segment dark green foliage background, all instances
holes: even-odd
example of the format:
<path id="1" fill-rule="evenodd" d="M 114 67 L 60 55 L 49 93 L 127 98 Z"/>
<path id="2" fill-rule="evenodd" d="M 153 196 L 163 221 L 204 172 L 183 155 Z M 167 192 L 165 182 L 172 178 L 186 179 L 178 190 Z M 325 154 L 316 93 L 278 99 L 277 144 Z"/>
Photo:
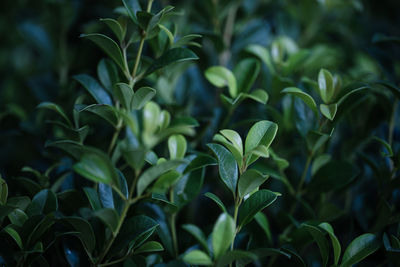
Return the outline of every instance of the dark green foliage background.
<path id="1" fill-rule="evenodd" d="M 283 194 L 265 212 L 270 224 L 271 240 L 261 237 L 262 229 L 255 221 L 250 222 L 244 233 L 238 234 L 235 246 L 243 250 L 254 248 L 280 248 L 289 246 L 298 252 L 307 266 L 322 266 L 319 247 L 299 226 L 303 221 L 315 225 L 321 222 L 330 222 L 342 246 L 342 253 L 353 239 L 365 233 L 374 233 L 380 242 L 379 249 L 358 266 L 397 266 L 399 250 L 392 242 L 393 252 L 382 241 L 384 235 L 400 238 L 400 193 L 398 168 L 400 164 L 400 120 L 398 103 L 400 95 L 400 52 L 399 39 L 387 42 L 372 42 L 378 34 L 400 38 L 400 2 L 388 0 L 341 1 L 329 0 L 257 0 L 234 1 L 222 0 L 185 0 L 179 1 L 155 0 L 153 10 L 157 11 L 170 4 L 183 14 L 175 19 L 180 37 L 193 32 L 202 35 L 198 42 L 203 46 L 191 48 L 199 58 L 196 62 L 182 63 L 182 68 L 165 68 L 159 72 L 167 77 L 176 77 L 170 98 L 158 92 L 154 100 L 173 115 L 193 116 L 199 123 L 195 136 L 187 138 L 190 152 L 210 152 L 206 145 L 221 128 L 235 129 L 243 138 L 255 121 L 268 120 L 278 123 L 279 131 L 272 145 L 273 151 L 290 163 L 289 167 L 280 172 L 274 160 L 262 159 L 256 162 L 257 169 L 272 176 L 263 187 Z M 49 101 L 59 104 L 71 118 L 75 99 L 86 92 L 71 76 L 84 73 L 96 76 L 97 63 L 106 55 L 92 43 L 78 36 L 82 33 L 112 33 L 97 19 L 115 17 L 114 8 L 121 5 L 121 1 L 58 0 L 0 1 L 0 174 L 8 184 L 9 196 L 31 195 L 15 178 L 23 176 L 34 179 L 33 175 L 21 172 L 22 166 L 29 166 L 43 173 L 55 162 L 62 162 L 47 188 L 56 180 L 56 176 L 71 169 L 74 159 L 44 147 L 47 140 L 56 140 L 63 136 L 61 129 L 48 124 L 46 120 L 59 118 L 53 113 L 36 108 L 42 102 Z M 267 106 L 246 99 L 231 115 L 221 104 L 220 93 L 203 75 L 210 66 L 223 65 L 232 70 L 244 59 L 252 56 L 245 48 L 252 44 L 258 44 L 269 49 L 279 36 L 287 36 L 309 54 L 291 72 L 280 71 L 275 77 L 264 63 L 252 88 L 264 89 L 269 95 Z M 350 95 L 332 122 L 326 121 L 326 132 L 334 128 L 333 136 L 322 149 L 333 159 L 313 176 L 308 169 L 301 198 L 302 204 L 281 181 L 284 175 L 296 189 L 309 154 L 305 140 L 306 133 L 315 126 L 315 116 L 300 100 L 288 100 L 280 91 L 289 86 L 300 87 L 317 99 L 318 94 L 303 80 L 304 76 L 316 82 L 321 67 L 341 76 L 346 89 L 340 94 L 365 85 L 369 89 Z M 218 167 L 205 167 L 205 180 L 198 197 L 182 209 L 177 219 L 179 246 L 182 254 L 197 241 L 181 228 L 183 224 L 196 224 L 208 237 L 220 213 L 218 206 L 203 195 L 209 191 L 220 197 L 231 212 L 234 203 L 230 193 L 218 177 Z M 70 177 L 59 190 L 76 189 L 80 192 L 72 205 L 59 199 L 59 211 L 65 215 L 76 215 L 79 208 L 89 207 L 81 188 L 92 184 L 72 171 Z M 67 247 L 74 248 L 81 266 L 88 264 L 88 260 L 76 240 L 68 240 L 68 245 L 58 242 L 43 255 L 51 266 L 67 266 L 73 261 L 66 256 Z M 106 151 L 114 130 L 104 122 L 88 115 L 86 120 L 92 127 L 84 144 Z M 239 5 L 236 15 L 232 36 L 224 44 L 226 15 L 235 5 Z M 290 260 L 282 256 L 254 261 L 256 266 L 287 264 L 298 265 L 293 254 Z M 381 152 L 388 152 L 380 142 L 371 140 L 371 135 L 390 142 L 394 155 L 390 157 L 383 156 Z M 159 57 L 145 44 L 143 55 L 147 58 Z M 165 264 L 173 260 L 174 256 L 165 251 L 160 254 Z M 152 78 L 139 83 L 156 88 L 156 79 Z M 9 250 L 0 245 L 0 265 Z M 136 215 L 149 209 L 145 204 L 134 209 Z M 156 148 L 160 154 L 168 155 L 166 146 Z M 2 229 L 7 225 L 7 219 L 3 219 Z M 146 212 L 151 218 L 158 216 Z"/>

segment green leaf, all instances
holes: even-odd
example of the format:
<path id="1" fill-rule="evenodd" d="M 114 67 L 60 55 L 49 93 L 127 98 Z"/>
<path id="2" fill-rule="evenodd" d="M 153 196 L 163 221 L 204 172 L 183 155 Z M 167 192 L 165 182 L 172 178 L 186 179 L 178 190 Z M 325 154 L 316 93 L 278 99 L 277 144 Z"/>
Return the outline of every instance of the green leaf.
<path id="1" fill-rule="evenodd" d="M 42 102 L 36 107 L 39 108 L 44 108 L 56 111 L 59 115 L 61 115 L 63 119 L 67 122 L 68 126 L 69 126 L 72 128 L 73 126 L 70 120 L 66 114 L 61 107 L 54 103 L 50 102 Z"/>
<path id="2" fill-rule="evenodd" d="M 183 173 L 185 174 L 196 170 L 202 168 L 206 166 L 215 165 L 218 163 L 214 158 L 206 154 L 200 153 L 202 154 L 199 153 L 188 165 L 185 169 Z"/>
<path id="3" fill-rule="evenodd" d="M 300 89 L 295 87 L 288 87 L 281 91 L 281 93 L 291 94 L 297 97 L 298 97 L 309 107 L 317 114 L 318 114 L 318 111 L 317 106 L 313 98 L 308 94 L 304 92 Z"/>
<path id="4" fill-rule="evenodd" d="M 140 5 L 139 0 L 124 0 L 122 1 L 129 15 L 129 16 L 135 24 L 139 24 L 138 23 L 136 15 L 137 12 L 142 10 Z"/>
<path id="5" fill-rule="evenodd" d="M 81 37 L 87 38 L 92 41 L 102 49 L 110 58 L 114 60 L 116 64 L 120 67 L 122 71 L 127 71 L 125 68 L 125 61 L 123 57 L 122 53 L 117 43 L 109 37 L 102 34 L 94 33 L 90 34 L 81 34 L 80 38 Z"/>
<path id="6" fill-rule="evenodd" d="M 337 104 L 335 103 L 336 104 L 331 104 L 327 105 L 323 104 L 320 104 L 320 110 L 323 115 L 327 118 L 332 121 L 334 118 L 336 114 L 337 110 Z"/>
<path id="7" fill-rule="evenodd" d="M 209 250 L 207 240 L 204 234 L 201 229 L 196 226 L 192 224 L 185 224 L 181 226 L 183 227 L 182 228 L 191 234 L 200 244 L 207 252 L 209 255 Z"/>
<path id="8" fill-rule="evenodd" d="M 234 76 L 236 77 L 237 81 L 238 92 L 247 93 L 249 92 L 251 88 L 258 76 L 260 71 L 260 65 L 259 61 L 253 58 L 248 58 L 239 62 L 236 66 L 234 70 Z"/>
<path id="9" fill-rule="evenodd" d="M 220 177 L 225 184 L 231 191 L 234 194 L 236 194 L 236 190 L 238 177 L 238 167 L 234 157 L 229 151 L 222 146 L 217 144 L 208 144 L 207 146 L 211 149 L 216 156 L 218 160 L 219 166 L 219 171 Z"/>
<path id="10" fill-rule="evenodd" d="M 147 103 L 156 95 L 156 90 L 152 88 L 148 87 L 142 87 L 138 89 L 133 96 L 132 103 L 132 109 L 136 109 L 137 110 L 142 109 L 145 105 Z"/>
<path id="11" fill-rule="evenodd" d="M 214 256 L 215 260 L 216 259 L 220 258 L 227 250 L 230 246 L 233 241 L 234 241 L 236 228 L 235 223 L 232 217 L 228 213 L 224 213 L 219 216 L 216 222 L 213 229 L 212 236 L 212 244 Z"/>
<path id="12" fill-rule="evenodd" d="M 242 157 L 243 153 L 243 145 L 242 140 L 240 136 L 236 131 L 228 129 L 225 129 L 220 131 L 220 133 L 228 140 L 229 140 L 239 153 Z"/>
<path id="13" fill-rule="evenodd" d="M 151 183 L 164 173 L 172 169 L 174 169 L 184 162 L 181 160 L 170 160 L 151 167 L 144 171 L 140 177 L 139 177 L 137 185 L 137 195 L 142 195 L 142 194 Z"/>
<path id="14" fill-rule="evenodd" d="M 159 128 L 160 124 L 160 116 L 161 110 L 158 104 L 155 103 L 151 101 L 144 106 L 143 115 L 144 133 L 144 138 L 155 133 Z"/>
<path id="15" fill-rule="evenodd" d="M 113 92 L 114 92 L 114 95 L 119 102 L 121 103 L 123 107 L 129 111 L 131 110 L 132 102 L 132 101 L 134 94 L 132 87 L 125 83 L 118 83 L 116 84 L 115 84 Z"/>
<path id="16" fill-rule="evenodd" d="M 384 157 L 392 157 L 394 155 L 393 152 L 393 151 L 389 143 L 388 143 L 384 140 L 376 136 L 373 136 L 372 139 L 377 141 L 384 146 L 387 151 L 388 152 L 383 152 L 382 150 L 381 155 Z"/>
<path id="17" fill-rule="evenodd" d="M 253 169 L 248 169 L 241 175 L 239 181 L 238 185 L 239 197 L 243 198 L 246 195 L 251 193 L 252 192 L 264 183 L 268 178 L 268 176 L 262 174 L 258 171 Z"/>
<path id="18" fill-rule="evenodd" d="M 325 103 L 330 103 L 335 93 L 334 82 L 333 78 L 330 72 L 324 69 L 321 69 L 318 76 L 319 93 L 322 99 Z"/>
<path id="19" fill-rule="evenodd" d="M 154 185 L 151 190 L 153 192 L 162 194 L 163 193 L 164 193 L 171 187 L 182 177 L 181 173 L 178 172 L 174 170 L 170 170 L 172 171 L 169 171 L 160 176 L 160 177 L 154 184 Z"/>
<path id="20" fill-rule="evenodd" d="M 271 243 L 272 245 L 272 236 L 269 224 L 267 217 L 264 213 L 260 212 L 258 212 L 254 217 L 254 218 L 260 227 L 262 228 L 266 235 L 267 239 L 270 245 Z"/>
<path id="21" fill-rule="evenodd" d="M 179 134 L 180 135 L 173 135 L 169 137 L 168 142 L 168 146 L 170 157 L 170 159 L 183 159 L 185 155 L 187 146 L 187 144 L 186 140 L 184 136 Z"/>
<path id="22" fill-rule="evenodd" d="M 263 189 L 254 193 L 240 206 L 239 211 L 239 226 L 243 226 L 250 222 L 257 213 L 267 207 L 275 201 L 280 194 L 269 190 Z"/>
<path id="23" fill-rule="evenodd" d="M 57 211 L 58 207 L 58 204 L 57 197 L 54 192 L 48 189 L 43 189 L 34 196 L 31 202 L 27 208 L 26 207 L 26 212 L 29 217 L 36 215 L 44 214 L 48 214 Z"/>
<path id="24" fill-rule="evenodd" d="M 141 246 L 135 251 L 135 254 L 145 253 L 156 252 L 163 251 L 164 249 L 162 245 L 158 242 L 154 241 L 150 241 L 145 243 Z"/>
<path id="25" fill-rule="evenodd" d="M 83 189 L 88 199 L 91 206 L 94 211 L 101 209 L 102 207 L 97 191 L 95 189 L 88 187 L 84 187 Z"/>
<path id="26" fill-rule="evenodd" d="M 319 248 L 323 263 L 324 267 L 327 265 L 329 254 L 329 247 L 328 242 L 324 235 L 324 234 L 318 227 L 307 224 L 302 224 L 302 225 L 306 230 L 313 238 L 316 242 Z"/>
<path id="27" fill-rule="evenodd" d="M 23 249 L 23 245 L 22 240 L 20 236 L 17 231 L 13 228 L 12 229 L 11 225 L 7 225 L 2 231 L 3 231 L 9 235 L 16 243 L 20 249 Z"/>
<path id="28" fill-rule="evenodd" d="M 339 241 L 334 233 L 332 226 L 328 223 L 325 222 L 318 225 L 318 226 L 325 230 L 329 235 L 331 240 L 334 253 L 334 264 L 337 265 L 339 261 L 341 253 L 341 246 Z"/>
<path id="29" fill-rule="evenodd" d="M 205 75 L 208 81 L 218 88 L 222 88 L 223 87 L 228 86 L 229 92 L 232 98 L 235 98 L 238 94 L 237 82 L 235 77 L 232 72 L 228 69 L 224 67 L 220 66 L 214 66 L 209 68 L 205 71 Z"/>
<path id="30" fill-rule="evenodd" d="M 110 59 L 101 59 L 97 66 L 97 75 L 102 85 L 106 88 L 109 93 L 113 92 L 114 83 L 115 85 L 117 83 L 119 79 L 117 67 L 115 65 Z"/>
<path id="31" fill-rule="evenodd" d="M 357 93 L 364 90 L 370 88 L 366 86 L 365 86 L 363 87 L 362 87 L 352 90 L 344 95 L 337 101 L 337 105 L 339 106 L 350 96 L 355 93 Z"/>
<path id="32" fill-rule="evenodd" d="M 118 186 L 118 177 L 114 167 L 111 162 L 108 156 L 102 152 L 98 151 L 97 153 L 84 153 L 81 158 L 80 161 L 73 165 L 73 169 L 80 175 L 86 178 L 95 182 L 100 182 L 108 184 L 114 183 Z"/>
<path id="33" fill-rule="evenodd" d="M 328 192 L 334 190 L 339 189 L 345 186 L 351 182 L 358 174 L 358 172 L 353 165 L 347 162 L 343 161 L 337 161 L 333 160 L 322 166 L 316 173 L 313 177 L 308 187 L 309 191 L 315 194 L 319 194 L 323 192 Z"/>
<path id="34" fill-rule="evenodd" d="M 262 104 L 266 104 L 268 100 L 269 97 L 267 92 L 261 89 L 257 89 L 248 94 L 244 94 L 242 95 L 246 98 L 249 98 Z"/>
<path id="35" fill-rule="evenodd" d="M 204 265 L 209 266 L 213 264 L 213 263 L 211 259 L 208 255 L 203 252 L 199 250 L 192 250 L 184 255 L 183 257 L 183 261 L 188 264 L 193 265 Z"/>
<path id="36" fill-rule="evenodd" d="M 225 206 L 219 197 L 214 194 L 210 192 L 205 193 L 204 195 L 212 200 L 221 208 L 222 212 L 228 213 L 227 212 L 227 210 Z"/>
<path id="37" fill-rule="evenodd" d="M 202 36 L 198 34 L 190 34 L 182 37 L 173 44 L 172 44 L 171 48 L 180 47 L 187 45 L 192 45 L 194 44 L 193 40 L 199 38 L 203 37 Z"/>
<path id="38" fill-rule="evenodd" d="M 74 79 L 78 81 L 92 96 L 96 101 L 99 104 L 103 104 L 112 105 L 112 102 L 110 97 L 103 87 L 93 78 L 90 76 L 85 74 L 82 74 L 74 76 Z"/>
<path id="39" fill-rule="evenodd" d="M 0 174 L 0 205 L 6 205 L 8 196 L 8 186 L 4 179 L 3 180 Z"/>
<path id="40" fill-rule="evenodd" d="M 191 60 L 197 60 L 198 58 L 192 51 L 186 48 L 173 48 L 171 49 L 166 51 L 161 57 L 157 58 L 147 70 L 145 75 L 148 75 L 152 73 L 173 63 L 181 62 Z"/>
<path id="41" fill-rule="evenodd" d="M 236 250 L 232 250 L 234 251 L 229 251 L 220 257 L 218 261 L 217 262 L 216 267 L 222 267 L 227 266 L 235 261 L 237 261 L 237 265 L 235 266 L 245 266 L 246 263 L 250 263 L 254 261 L 259 257 L 253 253 L 248 251 Z M 244 264 L 240 263 L 244 262 Z"/>
<path id="42" fill-rule="evenodd" d="M 154 232 L 159 225 L 156 221 L 149 217 L 142 215 L 134 216 L 126 220 L 125 221 L 117 237 L 116 238 L 114 243 L 110 251 L 111 254 L 119 253 L 127 247 L 130 249 L 134 249 L 140 247 Z"/>
<path id="43" fill-rule="evenodd" d="M 96 237 L 92 228 L 92 227 L 88 221 L 83 219 L 79 217 L 66 217 L 61 219 L 61 221 L 66 223 L 70 225 L 73 229 L 74 231 L 74 235 L 75 235 L 79 238 L 82 243 L 82 244 L 89 253 L 92 253 L 95 248 L 96 242 Z"/>
<path id="44" fill-rule="evenodd" d="M 100 19 L 100 21 L 104 22 L 113 32 L 118 39 L 120 43 L 121 42 L 122 42 L 125 36 L 125 33 L 122 27 L 118 21 L 110 18 L 106 18 L 104 19 Z"/>
<path id="45" fill-rule="evenodd" d="M 215 134 L 213 138 L 213 141 L 218 142 L 222 144 L 227 148 L 228 148 L 234 157 L 240 169 L 242 169 L 243 163 L 243 151 L 239 149 L 237 145 L 232 144 L 232 142 L 228 141 L 226 137 L 220 134 Z"/>
<path id="46" fill-rule="evenodd" d="M 12 212 L 8 214 L 8 218 L 9 218 L 11 223 L 18 226 L 22 227 L 24 223 L 25 223 L 28 218 L 27 214 L 22 210 L 17 208 L 12 211 Z"/>
<path id="47" fill-rule="evenodd" d="M 119 222 L 119 218 L 118 214 L 116 210 L 111 208 L 104 208 L 94 212 L 94 215 L 100 219 L 106 226 L 110 228 L 110 230 L 113 232 L 114 236 L 118 227 Z"/>
<path id="48" fill-rule="evenodd" d="M 249 53 L 250 53 L 260 58 L 267 67 L 270 72 L 273 73 L 275 72 L 271 57 L 271 56 L 268 50 L 264 47 L 260 45 L 248 45 L 245 50 Z"/>
<path id="49" fill-rule="evenodd" d="M 277 132 L 278 128 L 277 124 L 267 120 L 263 120 L 256 123 L 251 127 L 247 135 L 245 142 L 245 153 L 248 157 L 248 164 L 252 163 L 250 161 L 251 157 L 249 157 L 250 153 L 254 150 L 261 145 L 263 150 L 268 149 L 275 137 Z"/>
<path id="50" fill-rule="evenodd" d="M 351 266 L 359 262 L 380 248 L 380 243 L 376 236 L 370 233 L 366 233 L 354 239 L 348 246 L 345 251 L 343 255 L 342 261 L 340 266 L 343 267 Z"/>
<path id="51" fill-rule="evenodd" d="M 117 127 L 118 123 L 118 117 L 116 112 L 113 106 L 108 105 L 104 104 L 91 104 L 93 105 L 85 106 L 86 107 L 76 106 L 76 109 L 80 110 L 78 111 L 80 112 L 87 111 L 97 115 L 105 120 L 110 123 L 113 127 Z"/>

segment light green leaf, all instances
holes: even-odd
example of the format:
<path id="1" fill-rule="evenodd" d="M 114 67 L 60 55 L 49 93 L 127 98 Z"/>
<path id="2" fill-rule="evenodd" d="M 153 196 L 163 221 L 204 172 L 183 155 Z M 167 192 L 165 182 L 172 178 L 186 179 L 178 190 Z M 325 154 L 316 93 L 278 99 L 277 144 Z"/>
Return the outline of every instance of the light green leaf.
<path id="1" fill-rule="evenodd" d="M 227 138 L 220 134 L 215 134 L 213 138 L 213 141 L 218 142 L 222 144 L 231 152 L 240 168 L 241 169 L 243 165 L 243 151 L 239 151 L 241 150 L 233 144 L 227 140 Z"/>
<path id="2" fill-rule="evenodd" d="M 160 177 L 154 184 L 154 185 L 151 190 L 153 192 L 161 194 L 164 193 L 171 187 L 182 177 L 181 173 L 178 172 L 174 170 L 170 170 L 172 171 L 169 171 L 160 176 Z"/>
<path id="3" fill-rule="evenodd" d="M 20 249 L 23 249 L 23 245 L 22 240 L 20 236 L 16 230 L 9 225 L 4 228 L 3 229 L 2 231 L 6 232 L 16 243 Z"/>
<path id="4" fill-rule="evenodd" d="M 228 69 L 224 67 L 220 66 L 214 66 L 209 68 L 205 71 L 205 75 L 208 81 L 218 88 L 222 88 L 223 87 L 228 86 L 229 92 L 232 98 L 234 98 L 238 95 L 237 82 L 235 77 L 232 72 Z"/>
<path id="5" fill-rule="evenodd" d="M 354 239 L 348 246 L 345 251 L 343 255 L 342 261 L 340 267 L 346 267 L 351 266 L 361 261 L 365 258 L 379 249 L 380 243 L 376 236 L 370 233 L 366 233 Z"/>
<path id="6" fill-rule="evenodd" d="M 231 191 L 234 194 L 236 194 L 236 189 L 238 177 L 238 169 L 237 164 L 233 155 L 227 149 L 220 145 L 216 144 L 208 144 L 207 146 L 211 149 L 216 156 L 218 160 L 219 166 L 219 171 L 220 177 L 225 184 Z"/>
<path id="7" fill-rule="evenodd" d="M 190 34 L 185 36 L 184 36 L 178 40 L 171 46 L 172 48 L 185 46 L 186 45 L 193 45 L 198 43 L 194 43 L 193 40 L 199 38 L 203 36 L 196 34 Z"/>
<path id="8" fill-rule="evenodd" d="M 22 227 L 24 223 L 28 220 L 28 216 L 27 215 L 23 210 L 17 208 L 12 211 L 12 212 L 8 214 L 8 218 L 9 218 L 11 223 L 18 226 Z"/>
<path id="9" fill-rule="evenodd" d="M 114 60 L 116 64 L 120 67 L 122 71 L 127 71 L 125 68 L 124 59 L 121 51 L 117 43 L 107 36 L 102 34 L 94 33 L 91 34 L 81 34 L 80 38 L 81 37 L 87 38 L 92 41 L 102 49 L 110 58 Z"/>
<path id="10" fill-rule="evenodd" d="M 327 118 L 332 121 L 334 118 L 336 114 L 337 110 L 337 104 L 331 104 L 327 105 L 323 104 L 320 104 L 320 110 L 323 115 Z"/>
<path id="11" fill-rule="evenodd" d="M 269 97 L 267 92 L 261 89 L 257 89 L 248 94 L 243 94 L 244 97 L 249 98 L 262 104 L 266 104 L 268 100 Z"/>
<path id="12" fill-rule="evenodd" d="M 204 265 L 209 266 L 213 264 L 213 263 L 211 259 L 208 255 L 203 252 L 199 250 L 192 250 L 184 255 L 183 257 L 183 261 L 188 264 L 193 265 Z"/>
<path id="13" fill-rule="evenodd" d="M 181 160 L 169 160 L 171 161 L 166 161 L 158 164 L 149 168 L 139 177 L 137 185 L 137 195 L 142 195 L 142 194 L 147 187 L 155 180 L 164 173 L 179 166 L 181 164 L 185 162 Z"/>
<path id="14" fill-rule="evenodd" d="M 154 241 L 149 241 L 145 243 L 137 249 L 136 248 L 135 254 L 145 253 L 156 252 L 163 251 L 164 249 L 162 245 L 158 242 Z"/>
<path id="15" fill-rule="evenodd" d="M 246 51 L 260 58 L 267 67 L 270 72 L 273 73 L 275 72 L 271 57 L 271 56 L 268 50 L 264 47 L 260 45 L 256 45 L 252 44 L 254 45 L 250 45 L 245 48 Z"/>
<path id="16" fill-rule="evenodd" d="M 186 140 L 184 136 L 179 134 L 180 135 L 173 135 L 169 137 L 168 142 L 168 146 L 170 157 L 170 159 L 183 159 L 185 155 L 187 146 L 187 144 Z"/>
<path id="17" fill-rule="evenodd" d="M 339 261 L 341 253 L 341 246 L 339 241 L 334 233 L 334 231 L 332 227 L 329 223 L 324 222 L 324 223 L 319 224 L 319 228 L 320 227 L 325 230 L 329 234 L 334 252 L 334 264 L 337 265 Z"/>
<path id="18" fill-rule="evenodd" d="M 225 130 L 221 130 L 220 132 L 226 139 L 230 141 L 240 154 L 242 157 L 243 153 L 243 145 L 242 140 L 240 136 L 236 131 L 228 129 L 223 129 Z"/>
<path id="19" fill-rule="evenodd" d="M 325 103 L 330 103 L 335 92 L 334 89 L 334 83 L 333 78 L 330 72 L 324 69 L 321 69 L 318 76 L 319 93 L 322 99 Z"/>
<path id="20" fill-rule="evenodd" d="M 268 178 L 268 176 L 262 174 L 258 171 L 253 169 L 248 169 L 241 175 L 239 181 L 238 185 L 239 197 L 243 198 L 246 195 L 251 193 L 252 192 L 264 183 Z"/>
<path id="21" fill-rule="evenodd" d="M 144 132 L 143 134 L 148 137 L 153 134 L 159 129 L 160 121 L 160 116 L 161 110 L 158 104 L 155 103 L 151 101 L 144 106 L 143 115 Z"/>
<path id="22" fill-rule="evenodd" d="M 240 206 L 239 211 L 239 226 L 243 226 L 250 222 L 257 213 L 267 207 L 275 201 L 280 194 L 269 190 L 263 189 L 254 193 Z"/>
<path id="23" fill-rule="evenodd" d="M 235 223 L 232 217 L 228 213 L 224 213 L 219 216 L 216 222 L 213 229 L 212 236 L 212 243 L 214 258 L 217 259 L 223 255 L 227 250 L 231 244 L 234 240 L 236 228 Z"/>
<path id="24" fill-rule="evenodd" d="M 318 114 L 317 106 L 313 98 L 308 94 L 304 92 L 300 89 L 295 87 L 288 87 L 281 91 L 281 93 L 291 94 L 299 98 L 304 101 L 305 104 L 309 107 L 317 114 Z"/>
<path id="25" fill-rule="evenodd" d="M 268 149 L 270 145 L 274 139 L 276 135 L 278 128 L 277 124 L 270 121 L 264 120 L 260 121 L 253 125 L 249 131 L 245 141 L 245 155 L 248 155 L 256 148 L 261 145 Z M 250 157 L 248 157 L 249 161 Z"/>
<path id="26" fill-rule="evenodd" d="M 148 87 L 140 87 L 135 93 L 132 100 L 132 109 L 136 109 L 137 110 L 142 109 L 144 105 L 150 101 L 155 95 L 156 94 L 156 90 L 152 88 Z"/>
<path id="27" fill-rule="evenodd" d="M 79 162 L 74 164 L 73 168 L 77 173 L 86 178 L 95 182 L 100 182 L 108 184 L 114 183 L 118 185 L 117 178 L 118 180 L 118 176 L 113 165 L 112 164 L 108 156 L 102 152 L 98 151 L 97 153 L 87 153 L 83 154 Z"/>

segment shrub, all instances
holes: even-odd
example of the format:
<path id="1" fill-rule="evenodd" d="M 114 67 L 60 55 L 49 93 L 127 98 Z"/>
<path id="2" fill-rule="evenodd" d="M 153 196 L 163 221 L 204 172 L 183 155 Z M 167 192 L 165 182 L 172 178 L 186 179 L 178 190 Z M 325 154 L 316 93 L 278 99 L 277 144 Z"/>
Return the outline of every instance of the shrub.
<path id="1" fill-rule="evenodd" d="M 86 25 L 77 46 L 88 45 L 87 54 L 97 48 L 103 58 L 94 64 L 90 55 L 81 54 L 84 66 L 69 80 L 67 40 L 60 40 L 59 76 L 60 96 L 54 102 L 47 99 L 38 104 L 31 129 L 40 128 L 34 138 L 41 146 L 34 160 L 22 157 L 12 164 L 22 167 L 19 172 L 5 171 L 0 181 L 1 263 L 10 266 L 90 265 L 95 266 L 244 266 L 250 264 L 257 266 L 328 266 L 350 266 L 360 264 L 396 266 L 400 249 L 398 181 L 399 154 L 398 121 L 398 57 L 387 57 L 389 49 L 398 52 L 398 37 L 376 33 L 371 44 L 377 52 L 360 51 L 352 39 L 345 46 L 330 39 L 337 35 L 340 40 L 352 36 L 351 29 L 359 32 L 358 40 L 366 40 L 353 15 L 363 12 L 362 1 L 302 1 L 303 5 L 270 1 L 191 1 L 185 9 L 191 16 L 184 15 L 173 7 L 154 1 L 123 0 L 110 16 L 97 23 Z M 10 103 L 0 117 L 9 130 L 8 118 L 14 116 L 29 121 L 23 107 Z M 258 15 L 268 9 L 266 15 L 279 23 L 272 32 L 261 22 Z M 74 5 L 62 2 L 53 4 L 68 18 Z M 320 24 L 329 18 L 338 23 L 338 30 Z M 62 23 L 62 39 L 73 23 L 72 19 Z M 16 142 L 10 143 L 17 148 L 26 149 Z M 45 142 L 39 137 L 40 133 L 47 137 Z M 17 129 L 30 129 L 22 124 Z"/>

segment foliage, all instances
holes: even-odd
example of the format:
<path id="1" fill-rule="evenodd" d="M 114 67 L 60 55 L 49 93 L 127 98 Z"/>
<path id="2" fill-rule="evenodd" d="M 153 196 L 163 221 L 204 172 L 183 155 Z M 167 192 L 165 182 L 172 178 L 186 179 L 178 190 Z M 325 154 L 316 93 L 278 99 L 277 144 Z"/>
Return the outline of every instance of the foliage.
<path id="1" fill-rule="evenodd" d="M 6 16 L 19 31 L 4 35 L 4 43 L 14 48 L 8 57 L 1 50 L 0 65 L 9 67 L 10 71 L 1 82 L 0 119 L 1 130 L 0 201 L 0 263 L 9 266 L 282 266 L 351 266 L 356 264 L 372 266 L 396 266 L 400 254 L 399 171 L 400 159 L 399 116 L 400 80 L 399 38 L 391 27 L 397 17 L 366 1 L 268 1 L 213 0 L 195 1 L 114 0 L 90 4 L 78 1 L 42 1 L 20 2 Z M 20 23 L 12 16 L 33 13 Z M 395 4 L 383 1 L 380 5 L 396 11 Z M 5 21 L 0 21 L 1 31 L 9 31 Z"/>

